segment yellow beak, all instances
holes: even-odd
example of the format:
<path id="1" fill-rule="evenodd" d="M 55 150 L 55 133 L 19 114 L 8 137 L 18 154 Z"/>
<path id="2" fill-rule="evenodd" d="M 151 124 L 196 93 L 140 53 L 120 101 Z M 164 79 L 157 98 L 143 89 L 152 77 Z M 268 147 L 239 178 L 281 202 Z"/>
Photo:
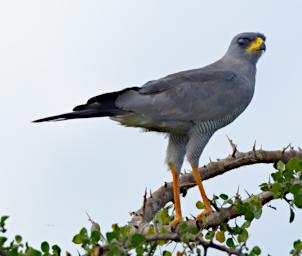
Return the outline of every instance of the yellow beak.
<path id="1" fill-rule="evenodd" d="M 266 47 L 265 46 L 264 40 L 260 37 L 258 37 L 253 41 L 252 41 L 248 47 L 245 49 L 249 52 L 252 52 L 261 50 L 265 50 Z"/>

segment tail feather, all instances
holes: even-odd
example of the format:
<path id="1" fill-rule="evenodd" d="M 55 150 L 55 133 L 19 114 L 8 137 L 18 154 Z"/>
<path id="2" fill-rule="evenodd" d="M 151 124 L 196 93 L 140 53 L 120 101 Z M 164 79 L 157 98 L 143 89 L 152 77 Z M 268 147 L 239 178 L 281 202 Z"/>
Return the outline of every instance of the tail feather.
<path id="1" fill-rule="evenodd" d="M 32 122 L 36 123 L 52 121 L 62 121 L 72 119 L 88 118 L 95 117 L 99 117 L 112 116 L 112 113 L 110 113 L 103 111 L 88 110 L 84 110 L 82 111 L 78 111 L 62 114 L 48 117 L 40 119 L 35 120 Z"/>
<path id="2" fill-rule="evenodd" d="M 35 123 L 50 121 L 60 121 L 72 119 L 99 117 L 112 116 L 124 114 L 128 112 L 119 108 L 115 105 L 116 99 L 122 94 L 130 90 L 137 90 L 139 87 L 129 87 L 131 88 L 126 88 L 120 91 L 102 94 L 92 98 L 88 100 L 86 104 L 80 105 L 75 107 L 72 112 L 59 115 L 52 116 L 40 119 L 33 121 Z"/>

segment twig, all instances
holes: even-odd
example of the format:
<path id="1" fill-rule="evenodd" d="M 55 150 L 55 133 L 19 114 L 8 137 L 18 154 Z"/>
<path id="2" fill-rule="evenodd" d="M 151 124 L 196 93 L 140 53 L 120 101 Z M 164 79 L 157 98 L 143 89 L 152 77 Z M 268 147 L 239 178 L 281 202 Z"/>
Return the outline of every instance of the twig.
<path id="1" fill-rule="evenodd" d="M 231 156 L 234 158 L 238 150 L 237 149 L 237 145 L 233 143 L 233 141 L 227 136 L 229 142 L 231 146 L 233 151 L 232 152 Z"/>

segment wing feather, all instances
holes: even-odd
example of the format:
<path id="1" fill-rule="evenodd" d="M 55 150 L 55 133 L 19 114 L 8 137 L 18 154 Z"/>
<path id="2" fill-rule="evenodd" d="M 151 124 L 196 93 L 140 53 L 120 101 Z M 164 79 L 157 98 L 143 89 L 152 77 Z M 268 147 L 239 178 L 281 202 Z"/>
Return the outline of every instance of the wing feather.
<path id="1" fill-rule="evenodd" d="M 116 106 L 127 111 L 135 112 L 159 120 L 180 120 L 185 121 L 198 120 L 202 121 L 219 119 L 235 111 L 239 107 L 246 107 L 249 103 L 253 95 L 253 86 L 248 84 L 247 80 L 239 76 L 235 72 L 224 70 L 209 70 L 203 69 L 187 71 L 174 74 L 155 81 L 148 82 L 144 86 L 137 90 L 131 90 L 119 96 L 116 101 Z"/>

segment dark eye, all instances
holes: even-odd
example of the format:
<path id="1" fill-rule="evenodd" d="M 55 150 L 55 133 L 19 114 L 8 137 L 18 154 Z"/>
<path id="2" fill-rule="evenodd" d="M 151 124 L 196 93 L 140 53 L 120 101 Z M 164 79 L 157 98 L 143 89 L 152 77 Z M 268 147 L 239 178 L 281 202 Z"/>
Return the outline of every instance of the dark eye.
<path id="1" fill-rule="evenodd" d="M 244 46 L 249 44 L 250 40 L 247 38 L 239 38 L 237 41 L 239 45 L 240 45 Z"/>

